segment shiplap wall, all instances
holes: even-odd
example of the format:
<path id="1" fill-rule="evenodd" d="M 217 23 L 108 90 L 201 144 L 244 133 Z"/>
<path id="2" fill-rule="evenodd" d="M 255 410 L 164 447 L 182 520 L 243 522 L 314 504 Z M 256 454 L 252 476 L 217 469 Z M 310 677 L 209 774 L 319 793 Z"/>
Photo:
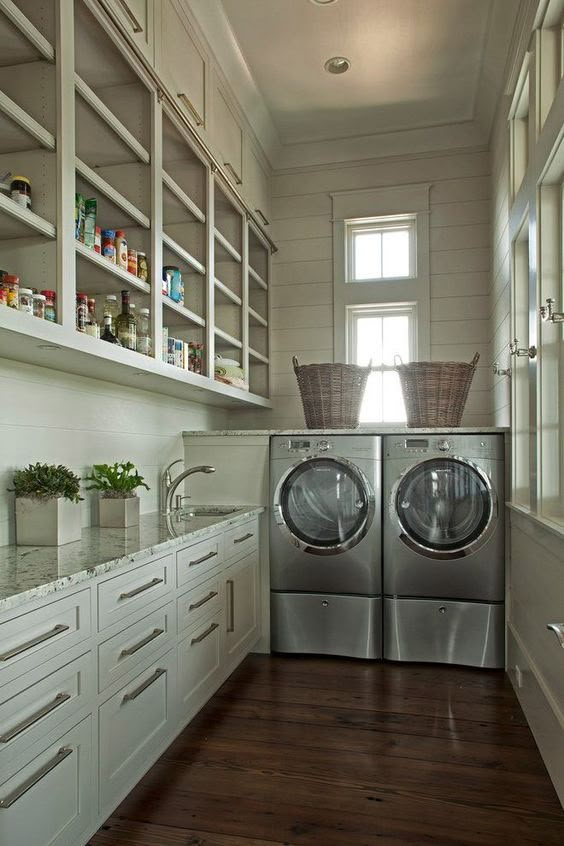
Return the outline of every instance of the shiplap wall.
<path id="1" fill-rule="evenodd" d="M 204 429 L 222 427 L 225 423 L 225 413 L 199 404 L 176 400 L 131 388 L 123 388 L 110 383 L 63 374 L 47 369 L 0 359 L 0 546 L 14 542 L 13 494 L 7 492 L 14 469 L 37 461 L 67 465 L 82 477 L 89 472 L 92 464 L 128 460 L 135 463 L 151 488 L 150 492 L 140 489 L 142 513 L 158 509 L 159 472 L 169 462 L 184 455 L 181 433 L 183 429 Z M 83 525 L 97 524 L 96 495 L 84 492 Z"/>
<path id="2" fill-rule="evenodd" d="M 273 218 L 272 235 L 279 248 L 273 259 L 272 305 L 272 389 L 274 408 L 272 412 L 237 412 L 230 418 L 235 427 L 258 427 L 272 425 L 279 427 L 303 426 L 303 415 L 291 366 L 292 355 L 296 354 L 302 363 L 333 360 L 333 285 L 331 192 L 421 182 L 431 182 L 431 354 L 434 359 L 470 360 L 476 350 L 481 353 L 480 367 L 475 377 L 463 422 L 467 425 L 485 425 L 490 423 L 491 384 L 488 367 L 491 363 L 489 341 L 491 248 L 490 209 L 491 181 L 489 152 L 485 151 L 463 151 L 375 160 L 277 173 L 273 179 Z"/>

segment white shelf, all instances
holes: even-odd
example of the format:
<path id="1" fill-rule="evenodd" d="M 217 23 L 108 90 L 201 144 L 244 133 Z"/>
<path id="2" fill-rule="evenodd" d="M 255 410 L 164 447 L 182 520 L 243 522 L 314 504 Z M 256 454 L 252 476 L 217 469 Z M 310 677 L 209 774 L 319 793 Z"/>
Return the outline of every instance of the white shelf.
<path id="1" fill-rule="evenodd" d="M 182 259 L 190 266 L 200 274 L 205 275 L 205 266 L 194 257 L 163 231 L 162 236 L 163 245 Z"/>
<path id="2" fill-rule="evenodd" d="M 78 258 L 83 259 L 91 264 L 85 272 L 86 279 L 80 278 L 81 274 L 77 274 L 77 290 L 84 289 L 88 292 L 103 294 L 115 292 L 116 287 L 125 285 L 130 288 L 146 295 L 150 294 L 151 288 L 149 284 L 114 264 L 100 254 L 87 247 L 83 243 L 75 241 L 75 250 Z"/>
<path id="3" fill-rule="evenodd" d="M 256 361 L 269 365 L 269 358 L 265 356 L 257 351 L 249 347 L 248 353 L 249 351 L 249 357 L 258 360 Z"/>
<path id="4" fill-rule="evenodd" d="M 94 170 L 87 165 L 80 159 L 76 156 L 75 161 L 75 167 L 78 174 L 91 185 L 99 191 L 116 206 L 126 213 L 135 223 L 146 229 L 150 229 L 150 219 L 121 194 L 116 190 Z"/>
<path id="5" fill-rule="evenodd" d="M 217 291 L 218 291 L 226 298 L 238 306 L 242 306 L 242 301 L 240 297 L 232 291 L 222 282 L 216 277 L 214 280 L 214 284 Z"/>
<path id="6" fill-rule="evenodd" d="M 219 338 L 225 341 L 229 347 L 237 348 L 238 349 L 242 349 L 242 342 L 230 335 L 226 332 L 215 326 L 214 330 L 214 334 Z"/>
<path id="7" fill-rule="evenodd" d="M 221 233 L 217 228 L 214 228 L 214 237 L 216 242 L 220 247 L 224 249 L 231 259 L 233 259 L 239 263 L 241 263 L 242 259 L 241 255 L 235 248 Z"/>
<path id="8" fill-rule="evenodd" d="M 206 217 L 193 200 L 183 190 L 166 171 L 162 170 L 162 176 L 163 184 L 190 213 L 195 219 L 202 223 L 205 223 Z"/>
<path id="9" fill-rule="evenodd" d="M 32 146 L 39 145 L 49 150 L 55 150 L 56 145 L 54 136 L 49 132 L 14 101 L 9 98 L 4 92 L 0 91 L 0 111 L 29 136 L 37 143 Z M 9 123 L 3 122 L 7 125 L 1 127 L 2 135 L 0 142 L 0 150 L 9 152 L 18 150 L 14 129 L 10 130 Z"/>
<path id="10" fill-rule="evenodd" d="M 256 285 L 264 290 L 268 290 L 268 285 L 256 271 L 249 264 L 249 279 L 256 283 Z"/>
<path id="11" fill-rule="evenodd" d="M 167 296 L 162 297 L 163 306 L 182 320 L 177 319 L 172 322 L 165 316 L 163 316 L 163 323 L 166 325 L 181 325 L 187 322 L 194 324 L 200 327 L 205 327 L 206 321 L 196 313 L 177 303 Z"/>
<path id="12" fill-rule="evenodd" d="M 260 315 L 260 314 L 250 307 L 248 309 L 249 321 L 255 324 L 255 325 L 259 325 L 263 327 L 268 327 L 268 321 Z"/>
<path id="13" fill-rule="evenodd" d="M 24 208 L 7 196 L 0 194 L 0 240 L 7 240 L 30 237 L 38 233 L 50 239 L 56 238 L 56 227 L 31 211 Z"/>
<path id="14" fill-rule="evenodd" d="M 55 60 L 55 52 L 53 47 L 17 6 L 12 0 L 0 0 L 0 65 L 4 67 L 20 64 L 37 60 L 38 56 L 51 62 Z M 19 31 L 15 34 L 11 24 Z"/>

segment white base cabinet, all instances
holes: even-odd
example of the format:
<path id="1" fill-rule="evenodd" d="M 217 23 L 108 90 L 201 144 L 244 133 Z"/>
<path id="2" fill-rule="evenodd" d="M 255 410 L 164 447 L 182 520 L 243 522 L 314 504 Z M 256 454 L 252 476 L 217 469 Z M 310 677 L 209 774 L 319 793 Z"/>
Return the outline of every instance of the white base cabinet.
<path id="1" fill-rule="evenodd" d="M 237 662 L 248 649 L 249 644 L 256 642 L 258 629 L 257 601 L 259 562 L 258 552 L 254 552 L 232 565 L 225 571 L 227 596 L 227 613 L 226 650 L 229 660 Z"/>

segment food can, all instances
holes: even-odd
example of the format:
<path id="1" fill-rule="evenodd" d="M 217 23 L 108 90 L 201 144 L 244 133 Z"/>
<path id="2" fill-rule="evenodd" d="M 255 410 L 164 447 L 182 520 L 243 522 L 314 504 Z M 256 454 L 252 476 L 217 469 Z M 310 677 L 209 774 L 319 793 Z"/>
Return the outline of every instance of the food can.
<path id="1" fill-rule="evenodd" d="M 115 230 L 102 230 L 101 235 L 101 243 L 102 255 L 116 265 L 116 247 L 115 243 L 116 235 Z"/>
<path id="2" fill-rule="evenodd" d="M 137 277 L 138 263 L 137 251 L 133 249 L 128 249 L 127 258 L 127 271 Z"/>
<path id="3" fill-rule="evenodd" d="M 163 266 L 163 278 L 166 272 L 170 280 L 170 285 L 168 295 L 173 301 L 181 305 L 184 305 L 184 288 L 182 276 L 180 269 L 175 266 Z"/>

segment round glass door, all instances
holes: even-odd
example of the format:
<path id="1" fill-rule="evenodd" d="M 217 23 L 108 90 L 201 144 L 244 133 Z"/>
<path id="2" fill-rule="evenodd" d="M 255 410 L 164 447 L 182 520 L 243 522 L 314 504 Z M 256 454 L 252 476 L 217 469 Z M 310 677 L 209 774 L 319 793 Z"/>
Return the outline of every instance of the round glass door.
<path id="1" fill-rule="evenodd" d="M 396 496 L 396 512 L 405 535 L 418 547 L 437 553 L 450 553 L 467 549 L 477 543 L 483 536 L 491 522 L 493 511 L 493 495 L 487 477 L 480 470 L 469 463 L 455 458 L 435 458 L 421 463 L 406 473 L 399 483 Z"/>
<path id="2" fill-rule="evenodd" d="M 339 552 L 352 547 L 361 540 L 369 526 L 374 507 L 374 501 L 368 482 L 359 469 L 341 459 L 320 457 L 306 460 L 292 469 L 281 484 L 277 500 L 281 521 L 293 536 L 313 551 Z"/>

